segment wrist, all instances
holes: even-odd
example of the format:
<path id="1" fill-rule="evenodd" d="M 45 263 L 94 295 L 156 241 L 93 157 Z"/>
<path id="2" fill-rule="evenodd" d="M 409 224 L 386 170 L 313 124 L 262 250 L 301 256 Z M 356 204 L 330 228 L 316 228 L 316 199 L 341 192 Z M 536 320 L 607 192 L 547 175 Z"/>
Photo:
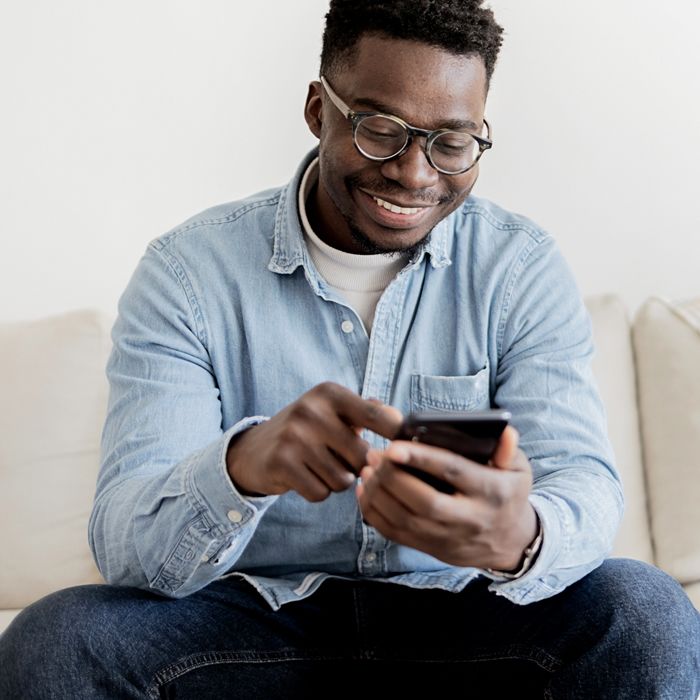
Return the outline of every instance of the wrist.
<path id="1" fill-rule="evenodd" d="M 492 575 L 511 580 L 517 579 L 525 575 L 532 567 L 536 560 L 542 545 L 543 537 L 543 531 L 541 522 L 535 510 L 530 506 L 534 520 L 534 534 L 522 551 L 517 566 L 509 570 L 500 570 L 486 567 L 486 571 Z"/>
<path id="2" fill-rule="evenodd" d="M 256 497 L 266 495 L 247 488 L 241 481 L 240 476 L 241 466 L 246 458 L 242 449 L 241 441 L 251 429 L 249 428 L 234 435 L 229 442 L 227 449 L 225 461 L 228 475 L 236 490 L 243 496 Z"/>

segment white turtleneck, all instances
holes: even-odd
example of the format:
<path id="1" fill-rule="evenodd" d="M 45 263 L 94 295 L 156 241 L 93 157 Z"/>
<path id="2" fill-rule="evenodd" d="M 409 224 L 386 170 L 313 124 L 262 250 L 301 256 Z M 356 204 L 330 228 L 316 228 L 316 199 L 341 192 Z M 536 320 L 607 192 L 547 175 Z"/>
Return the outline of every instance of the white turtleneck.
<path id="1" fill-rule="evenodd" d="M 318 157 L 309 164 L 303 177 L 299 191 L 299 210 L 308 250 L 315 266 L 325 281 L 339 293 L 359 315 L 369 336 L 376 306 L 384 290 L 407 262 L 407 255 L 402 253 L 382 254 L 354 254 L 345 252 L 330 246 L 320 239 L 312 229 L 306 211 L 306 202 L 312 189 L 318 180 Z"/>

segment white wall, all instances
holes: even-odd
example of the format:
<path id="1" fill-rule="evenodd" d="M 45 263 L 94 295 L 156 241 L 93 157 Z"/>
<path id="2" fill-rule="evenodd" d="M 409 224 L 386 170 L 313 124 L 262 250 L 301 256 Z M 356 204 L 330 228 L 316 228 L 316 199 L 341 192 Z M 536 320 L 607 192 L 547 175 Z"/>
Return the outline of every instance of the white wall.
<path id="1" fill-rule="evenodd" d="M 235 2 L 228 0 L 120 0 L 37 0 L 0 5 L 0 321 L 32 317 L 93 305 L 111 312 L 147 242 L 202 208 L 287 181 L 302 154 L 314 143 L 301 117 L 307 82 L 315 77 L 326 0 Z M 620 291 L 632 310 L 650 293 L 682 298 L 699 294 L 700 218 L 698 207 L 700 148 L 700 43 L 693 34 L 700 23 L 698 0 L 494 0 L 492 5 L 508 33 L 488 106 L 497 146 L 485 156 L 477 192 L 532 217 L 556 235 L 585 293 Z"/>

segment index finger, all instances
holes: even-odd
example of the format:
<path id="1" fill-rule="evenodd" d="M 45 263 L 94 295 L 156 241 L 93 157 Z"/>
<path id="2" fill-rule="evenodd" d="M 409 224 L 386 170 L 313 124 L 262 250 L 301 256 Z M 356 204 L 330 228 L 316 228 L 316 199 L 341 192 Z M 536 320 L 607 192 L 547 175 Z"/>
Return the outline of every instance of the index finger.
<path id="1" fill-rule="evenodd" d="M 356 394 L 347 388 L 337 385 L 331 397 L 336 413 L 347 423 L 355 428 L 366 428 L 382 436 L 390 439 L 395 436 L 402 422 L 403 416 L 399 410 L 376 399 L 366 399 Z"/>

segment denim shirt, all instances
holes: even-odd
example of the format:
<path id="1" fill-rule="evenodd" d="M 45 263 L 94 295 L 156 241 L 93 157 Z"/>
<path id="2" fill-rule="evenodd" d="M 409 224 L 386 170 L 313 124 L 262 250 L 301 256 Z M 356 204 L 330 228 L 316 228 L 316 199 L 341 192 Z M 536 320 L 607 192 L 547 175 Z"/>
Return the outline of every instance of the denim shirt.
<path id="1" fill-rule="evenodd" d="M 622 496 L 607 437 L 604 412 L 591 374 L 591 325 L 572 276 L 550 236 L 528 220 L 473 196 L 434 229 L 428 242 L 393 279 L 378 302 L 370 337 L 355 311 L 317 273 L 304 242 L 297 201 L 298 185 L 315 152 L 309 154 L 288 186 L 208 210 L 150 243 L 120 300 L 109 365 L 110 397 L 102 444 L 102 459 L 88 540 L 106 582 L 143 588 L 180 599 L 225 576 L 242 576 L 252 584 L 274 609 L 312 594 L 328 576 L 379 579 L 414 587 L 460 591 L 479 575 L 491 578 L 490 590 L 521 605 L 554 595 L 598 566 L 609 551 L 622 511 Z M 422 552 L 391 542 L 362 521 L 353 487 L 312 504 L 292 491 L 281 496 L 249 497 L 240 494 L 226 472 L 227 445 L 235 434 L 272 416 L 315 385 L 330 380 L 408 412 L 417 409 L 450 410 L 508 409 L 532 466 L 534 482 L 530 498 L 543 527 L 544 543 L 534 566 L 521 579 L 506 581 L 475 568 L 450 566 Z M 387 440 L 365 430 L 364 437 L 375 447 L 385 447 Z"/>

